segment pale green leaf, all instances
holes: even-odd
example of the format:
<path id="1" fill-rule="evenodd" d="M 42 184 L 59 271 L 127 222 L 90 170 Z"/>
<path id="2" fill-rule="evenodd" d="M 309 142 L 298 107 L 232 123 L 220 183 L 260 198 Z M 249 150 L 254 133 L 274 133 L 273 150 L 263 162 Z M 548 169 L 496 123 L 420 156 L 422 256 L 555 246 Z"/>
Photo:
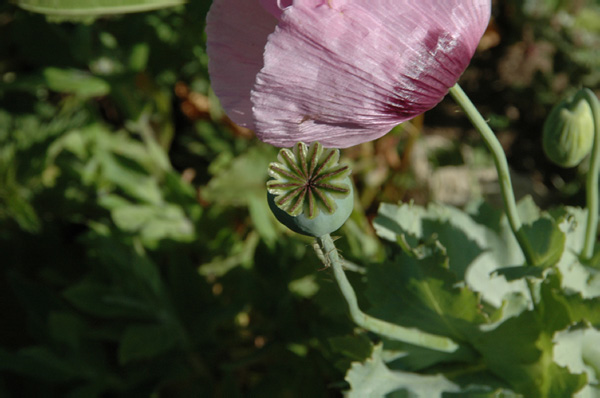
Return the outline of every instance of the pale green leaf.
<path id="1" fill-rule="evenodd" d="M 473 337 L 472 342 L 477 350 L 483 357 L 488 369 L 493 373 L 510 384 L 511 388 L 529 398 L 570 397 L 585 385 L 586 379 L 585 374 L 573 374 L 566 368 L 558 365 L 552 361 L 552 343 L 551 334 L 544 332 L 550 325 L 544 325 L 544 320 L 532 311 L 525 311 L 500 323 L 492 330 L 486 330 L 483 334 Z M 544 311 L 549 318 L 555 310 L 563 311 L 560 317 L 564 322 L 564 310 L 548 306 Z"/>
<path id="2" fill-rule="evenodd" d="M 382 204 L 374 221 L 374 226 L 379 236 L 392 242 L 403 241 L 409 246 L 416 247 L 419 242 L 437 240 L 446 248 L 449 259 L 449 266 L 459 279 L 464 279 L 470 288 L 480 294 L 483 300 L 497 307 L 501 306 L 504 296 L 514 292 L 526 293 L 527 289 L 524 281 L 507 282 L 505 278 L 494 273 L 499 268 L 523 264 L 524 258 L 504 216 L 499 212 L 481 204 L 471 206 L 471 215 L 450 206 L 432 204 L 425 208 L 414 205 L 402 205 Z"/>
<path id="3" fill-rule="evenodd" d="M 82 98 L 105 96 L 110 92 L 110 86 L 106 81 L 87 72 L 74 69 L 61 69 L 53 67 L 49 67 L 43 70 L 43 76 L 47 84 L 50 89 L 58 92 L 75 94 Z"/>
<path id="4" fill-rule="evenodd" d="M 247 197 L 250 216 L 254 226 L 266 244 L 272 247 L 275 243 L 278 237 L 277 227 L 276 229 L 277 222 L 270 209 L 265 195 L 264 197 L 256 196 Z"/>
<path id="5" fill-rule="evenodd" d="M 366 294 L 372 306 L 372 314 L 392 322 L 408 327 L 415 327 L 428 332 L 448 336 L 459 341 L 468 340 L 471 332 L 487 320 L 480 310 L 478 295 L 465 286 L 461 286 L 453 272 L 446 267 L 446 256 L 441 253 L 419 259 L 401 251 L 394 254 L 391 259 L 381 264 L 368 266 L 368 284 Z"/>
<path id="6" fill-rule="evenodd" d="M 577 398 L 597 398 L 600 393 L 600 389 L 597 387 L 600 380 L 600 331 L 590 327 L 583 327 L 557 332 L 554 336 L 555 345 L 553 353 L 555 362 L 559 365 L 567 368 L 573 373 L 586 373 L 589 385 L 576 395 Z M 591 386 L 596 384 L 596 388 Z"/>
<path id="7" fill-rule="evenodd" d="M 393 392 L 404 392 L 408 398 L 442 398 L 444 393 L 458 391 L 459 387 L 441 375 L 422 375 L 406 372 L 392 371 L 387 367 L 382 358 L 382 345 L 376 345 L 373 350 L 372 356 L 363 363 L 353 363 L 345 378 L 352 388 L 347 393 L 347 398 L 382 398 Z"/>
<path id="8" fill-rule="evenodd" d="M 204 199 L 218 204 L 224 206 L 230 205 L 237 206 L 247 206 L 250 197 L 259 198 L 266 201 L 266 183 L 268 176 L 268 166 L 276 154 L 272 147 L 264 146 L 258 146 L 250 149 L 245 153 L 237 157 L 226 167 L 220 169 L 207 185 L 200 191 Z"/>
<path id="9" fill-rule="evenodd" d="M 168 239 L 184 242 L 191 241 L 195 238 L 195 231 L 194 226 L 186 216 L 181 207 L 169 204 L 165 204 L 156 206 L 150 205 L 131 205 L 119 206 L 111 211 L 111 215 L 116 225 L 123 230 L 139 234 L 143 241 L 150 246 L 154 246 L 159 240 Z"/>

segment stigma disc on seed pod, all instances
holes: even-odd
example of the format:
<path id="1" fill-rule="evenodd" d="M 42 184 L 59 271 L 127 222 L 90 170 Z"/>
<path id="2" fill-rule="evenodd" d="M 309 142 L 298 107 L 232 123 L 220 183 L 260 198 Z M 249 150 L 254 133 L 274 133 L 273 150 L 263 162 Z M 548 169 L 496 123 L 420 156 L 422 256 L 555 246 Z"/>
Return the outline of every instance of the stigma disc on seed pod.
<path id="1" fill-rule="evenodd" d="M 333 232 L 341 227 L 350 215 L 352 211 L 354 198 L 349 166 L 339 164 L 339 149 L 325 149 L 320 143 L 316 142 L 308 146 L 303 143 L 298 143 L 291 149 L 284 148 L 279 152 L 278 161 L 269 164 L 269 173 L 270 179 L 267 184 L 269 206 L 278 220 L 292 230 L 302 234 L 317 237 Z"/>

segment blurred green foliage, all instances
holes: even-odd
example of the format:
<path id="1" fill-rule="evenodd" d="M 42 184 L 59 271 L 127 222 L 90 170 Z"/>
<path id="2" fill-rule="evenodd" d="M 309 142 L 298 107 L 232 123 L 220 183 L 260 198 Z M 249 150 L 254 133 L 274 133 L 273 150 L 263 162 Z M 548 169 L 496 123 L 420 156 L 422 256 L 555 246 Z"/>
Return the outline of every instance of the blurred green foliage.
<path id="1" fill-rule="evenodd" d="M 309 241 L 296 238 L 274 222 L 264 199 L 265 169 L 275 149 L 237 135 L 224 119 L 209 88 L 203 34 L 208 1 L 195 1 L 185 6 L 126 16 L 99 17 L 94 23 L 64 22 L 58 24 L 7 4 L 0 6 L 0 240 L 1 264 L 0 397 L 75 397 L 336 396 L 350 357 L 362 359 L 345 339 L 355 334 L 328 274 L 320 272 Z M 192 101 L 175 87 L 185 87 L 206 99 L 212 108 L 192 117 L 181 110 Z M 347 250 L 363 255 L 362 241 Z"/>

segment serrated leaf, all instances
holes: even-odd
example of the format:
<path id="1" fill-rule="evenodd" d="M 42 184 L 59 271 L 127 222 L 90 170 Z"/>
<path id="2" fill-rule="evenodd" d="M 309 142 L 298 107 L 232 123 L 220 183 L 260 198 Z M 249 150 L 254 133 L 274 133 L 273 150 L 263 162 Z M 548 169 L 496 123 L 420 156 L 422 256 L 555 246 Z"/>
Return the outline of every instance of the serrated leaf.
<path id="1" fill-rule="evenodd" d="M 597 297 L 589 299 L 585 299 L 579 294 L 573 294 L 569 295 L 563 295 L 563 299 L 567 303 L 570 316 L 573 322 L 579 322 L 584 321 L 592 325 L 597 328 L 600 328 L 600 297 Z"/>
<path id="2" fill-rule="evenodd" d="M 352 388 L 347 392 L 347 398 L 382 398 L 393 392 L 404 392 L 407 396 L 417 398 L 442 398 L 444 392 L 449 392 L 458 391 L 459 387 L 441 375 L 421 375 L 412 373 L 396 371 L 391 371 L 385 364 L 382 358 L 382 348 L 381 344 L 374 347 L 371 357 L 363 363 L 353 363 L 345 378 Z"/>
<path id="3" fill-rule="evenodd" d="M 477 336 L 473 336 L 472 342 L 481 355 L 489 370 L 508 383 L 516 391 L 528 398 L 569 397 L 586 385 L 586 376 L 582 374 L 573 374 L 567 369 L 558 365 L 552 361 L 553 355 L 552 332 L 546 333 L 554 327 L 544 324 L 544 320 L 532 311 L 525 311 L 517 316 L 512 317 L 501 323 L 495 328 Z M 549 306 L 545 310 L 547 317 L 551 317 L 555 309 Z M 562 315 L 558 318 L 564 319 Z M 561 323 L 560 320 L 555 326 Z"/>
<path id="4" fill-rule="evenodd" d="M 431 333 L 444 335 L 460 341 L 468 340 L 468 335 L 478 324 L 486 322 L 486 317 L 479 311 L 479 297 L 467 287 L 457 285 L 458 280 L 446 265 L 446 257 L 439 253 L 434 256 L 418 259 L 400 251 L 391 259 L 381 264 L 368 267 L 368 284 L 366 294 L 371 304 L 375 315 L 392 322 L 408 327 L 415 327 Z"/>
<path id="5" fill-rule="evenodd" d="M 184 4 L 187 0 L 16 0 L 16 4 L 29 11 L 51 15 L 70 16 L 93 16 L 128 13 L 148 11 L 163 8 Z"/>
<path id="6" fill-rule="evenodd" d="M 505 278 L 493 273 L 499 268 L 523 264 L 523 256 L 505 218 L 501 213 L 481 204 L 472 206 L 469 214 L 449 206 L 431 204 L 426 208 L 414 205 L 400 205 L 382 204 L 374 221 L 374 226 L 379 236 L 390 241 L 404 241 L 406 245 L 416 247 L 420 242 L 438 240 L 448 251 L 450 269 L 454 271 L 459 279 L 464 278 L 469 287 L 480 294 L 485 301 L 497 307 L 501 305 L 504 296 L 513 292 L 528 292 L 524 281 L 507 282 Z"/>
<path id="7" fill-rule="evenodd" d="M 555 333 L 554 338 L 555 344 L 553 353 L 555 362 L 560 366 L 566 367 L 573 373 L 586 373 L 589 385 L 583 390 L 577 394 L 577 398 L 595 398 L 600 391 L 597 384 L 600 380 L 600 331 L 590 327 L 580 327 L 562 331 Z"/>
<path id="8" fill-rule="evenodd" d="M 508 281 L 512 281 L 521 279 L 526 277 L 537 278 L 541 278 L 544 273 L 544 269 L 540 267 L 533 267 L 517 266 L 512 267 L 508 267 L 498 268 L 494 273 L 502 276 Z"/>

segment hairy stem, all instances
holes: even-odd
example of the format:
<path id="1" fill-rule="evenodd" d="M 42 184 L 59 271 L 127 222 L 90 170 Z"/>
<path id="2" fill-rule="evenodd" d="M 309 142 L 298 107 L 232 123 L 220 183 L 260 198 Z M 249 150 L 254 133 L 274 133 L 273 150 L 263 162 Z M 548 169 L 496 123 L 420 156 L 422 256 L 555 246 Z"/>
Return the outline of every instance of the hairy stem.
<path id="1" fill-rule="evenodd" d="M 486 145 L 491 152 L 498 175 L 501 192 L 506 212 L 511 229 L 518 242 L 529 265 L 535 265 L 534 256 L 532 249 L 522 229 L 522 224 L 518 214 L 514 192 L 512 186 L 507 160 L 503 149 L 495 135 L 484 119 L 459 85 L 457 84 L 448 90 L 450 94 L 463 110 L 483 139 Z"/>
<path id="2" fill-rule="evenodd" d="M 351 318 L 356 324 L 365 329 L 389 338 L 438 351 L 447 352 L 455 352 L 459 349 L 459 345 L 449 338 L 431 334 L 412 328 L 407 328 L 385 321 L 375 318 L 361 311 L 359 307 L 357 298 L 354 290 L 347 278 L 343 269 L 343 262 L 339 255 L 330 234 L 326 234 L 318 238 L 318 242 L 324 255 L 325 265 L 331 267 L 341 292 L 347 302 Z"/>
<path id="3" fill-rule="evenodd" d="M 594 125 L 594 138 L 590 163 L 590 168 L 587 175 L 586 190 L 586 198 L 588 211 L 588 215 L 585 236 L 584 246 L 581 255 L 584 260 L 589 260 L 593 255 L 595 242 L 597 238 L 598 216 L 598 182 L 600 167 L 600 102 L 594 93 L 588 89 L 584 89 L 584 95 L 592 110 Z"/>

